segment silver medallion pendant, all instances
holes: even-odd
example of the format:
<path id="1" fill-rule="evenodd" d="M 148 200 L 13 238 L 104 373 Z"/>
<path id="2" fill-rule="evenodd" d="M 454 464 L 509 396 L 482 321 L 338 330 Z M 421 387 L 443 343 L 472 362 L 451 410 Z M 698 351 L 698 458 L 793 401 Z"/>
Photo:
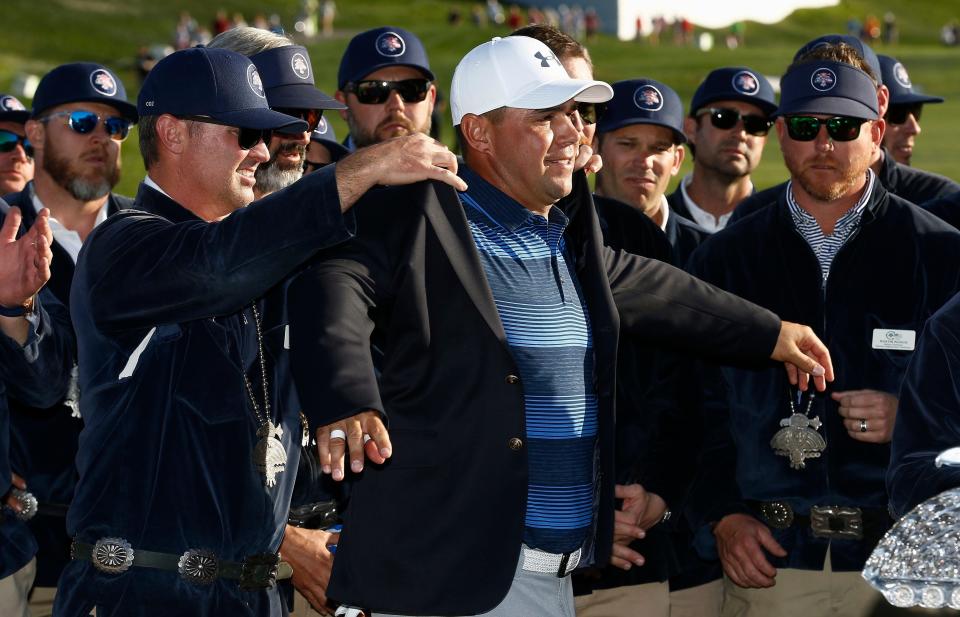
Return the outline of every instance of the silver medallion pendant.
<path id="1" fill-rule="evenodd" d="M 272 487 L 276 485 L 276 475 L 286 470 L 287 454 L 280 438 L 283 433 L 282 427 L 274 424 L 268 420 L 260 426 L 257 432 L 259 439 L 253 451 L 253 461 L 256 468 L 264 477 L 264 482 L 267 487 Z"/>
<path id="2" fill-rule="evenodd" d="M 777 455 L 789 457 L 791 469 L 805 469 L 805 460 L 809 458 L 819 458 L 826 447 L 825 439 L 816 431 L 822 426 L 818 416 L 811 418 L 801 413 L 794 413 L 789 417 L 780 421 L 781 429 L 777 431 L 769 443 Z"/>

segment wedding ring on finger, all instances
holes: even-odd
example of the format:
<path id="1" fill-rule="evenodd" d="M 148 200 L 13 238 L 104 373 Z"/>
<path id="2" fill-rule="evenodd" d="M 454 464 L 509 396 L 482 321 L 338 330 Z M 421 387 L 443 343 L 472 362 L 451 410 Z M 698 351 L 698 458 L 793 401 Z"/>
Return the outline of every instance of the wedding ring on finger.
<path id="1" fill-rule="evenodd" d="M 864 433 L 868 431 L 867 423 L 867 419 L 860 419 L 860 424 L 859 429 L 861 433 Z"/>
<path id="2" fill-rule="evenodd" d="M 364 433 L 363 437 L 363 441 L 364 445 L 372 439 L 370 435 L 366 433 Z"/>
<path id="3" fill-rule="evenodd" d="M 330 431 L 329 440 L 331 441 L 335 439 L 340 439 L 346 441 L 346 432 L 340 429 L 335 429 Z"/>

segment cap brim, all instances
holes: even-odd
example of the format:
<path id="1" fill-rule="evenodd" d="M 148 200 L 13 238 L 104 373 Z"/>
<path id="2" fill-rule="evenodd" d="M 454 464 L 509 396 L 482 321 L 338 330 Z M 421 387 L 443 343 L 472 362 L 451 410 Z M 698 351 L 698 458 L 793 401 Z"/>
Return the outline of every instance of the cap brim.
<path id="1" fill-rule="evenodd" d="M 776 112 L 777 108 L 777 104 L 746 95 L 741 96 L 730 94 L 706 99 L 698 102 L 695 107 L 692 106 L 690 112 L 691 116 L 695 115 L 697 111 L 719 101 L 737 101 L 751 104 L 757 107 L 767 114 L 770 115 Z"/>
<path id="2" fill-rule="evenodd" d="M 263 129 L 286 129 L 290 132 L 306 132 L 309 128 L 307 123 L 302 120 L 268 109 L 258 108 L 222 113 L 212 113 L 208 115 L 213 118 L 228 125 L 242 128 Z"/>
<path id="3" fill-rule="evenodd" d="M 870 120 L 879 120 L 878 110 L 873 109 L 861 102 L 841 97 L 817 96 L 790 101 L 780 106 L 773 116 L 780 116 L 802 114 L 832 115 L 845 116 Z"/>
<path id="4" fill-rule="evenodd" d="M 613 99 L 613 88 L 603 81 L 563 79 L 544 83 L 527 92 L 516 97 L 507 103 L 507 107 L 526 109 L 548 109 L 562 104 L 571 99 L 580 102 L 603 103 Z"/>
<path id="5" fill-rule="evenodd" d="M 333 161 L 337 161 L 351 153 L 348 149 L 340 143 L 332 140 L 321 138 L 315 138 L 311 137 L 311 141 L 321 144 L 330 151 Z"/>
<path id="6" fill-rule="evenodd" d="M 940 97 L 924 95 L 914 93 L 897 96 L 895 100 L 891 96 L 890 105 L 906 105 L 922 103 L 942 103 L 945 99 Z"/>
<path id="7" fill-rule="evenodd" d="M 292 84 L 267 89 L 266 94 L 269 105 L 273 108 L 284 108 L 337 110 L 346 109 L 346 106 L 309 84 Z"/>
<path id="8" fill-rule="evenodd" d="M 0 121 L 13 122 L 23 124 L 30 118 L 30 111 L 26 110 L 17 110 L 15 111 L 6 111 L 0 112 Z"/>
<path id="9" fill-rule="evenodd" d="M 634 117 L 630 117 L 608 124 L 598 123 L 597 128 L 597 133 L 605 133 L 614 131 L 627 126 L 642 124 L 646 124 L 665 127 L 669 129 L 673 132 L 675 139 L 675 143 L 682 144 L 687 143 L 686 136 L 668 123 L 662 122 L 652 118 Z"/>
<path id="10" fill-rule="evenodd" d="M 432 82 L 436 81 L 435 75 L 428 69 L 420 65 L 414 64 L 391 62 L 384 62 L 373 66 L 365 67 L 363 73 L 353 75 L 342 83 L 338 84 L 339 89 L 343 89 L 347 83 L 355 82 L 363 80 L 369 75 L 383 68 L 392 67 L 409 67 L 417 70 L 424 74 L 424 76 Z"/>

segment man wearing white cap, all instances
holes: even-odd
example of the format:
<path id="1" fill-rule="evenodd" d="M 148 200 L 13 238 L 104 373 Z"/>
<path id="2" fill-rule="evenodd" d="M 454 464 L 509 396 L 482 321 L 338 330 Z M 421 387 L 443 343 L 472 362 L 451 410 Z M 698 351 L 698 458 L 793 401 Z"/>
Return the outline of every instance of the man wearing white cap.
<path id="1" fill-rule="evenodd" d="M 341 480 L 347 446 L 352 470 L 364 475 L 355 481 L 328 591 L 338 601 L 382 615 L 574 615 L 569 573 L 579 565 L 607 562 L 614 528 L 613 396 L 618 326 L 720 357 L 762 360 L 772 357 L 796 362 L 805 370 L 832 379 L 829 361 L 808 328 L 782 322 L 774 315 L 703 284 L 665 264 L 604 248 L 584 173 L 573 174 L 579 136 L 576 126 L 576 102 L 605 102 L 612 94 L 606 82 L 571 79 L 546 44 L 516 35 L 479 45 L 458 64 L 451 90 L 453 117 L 460 130 L 466 164 L 459 168 L 470 189 L 460 195 L 435 183 L 378 191 L 357 205 L 359 235 L 297 278 L 289 288 L 291 366 L 304 412 L 320 421 L 318 439 L 323 469 Z M 379 376 L 370 357 L 371 334 L 384 353 Z"/>

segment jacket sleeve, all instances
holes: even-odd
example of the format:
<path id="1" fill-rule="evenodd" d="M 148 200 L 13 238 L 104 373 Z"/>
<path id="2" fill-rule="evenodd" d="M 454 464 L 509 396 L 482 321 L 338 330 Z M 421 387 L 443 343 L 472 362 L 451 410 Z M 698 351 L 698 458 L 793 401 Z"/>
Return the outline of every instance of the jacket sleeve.
<path id="1" fill-rule="evenodd" d="M 81 251 L 77 276 L 85 277 L 87 300 L 97 326 L 106 331 L 149 327 L 161 323 L 175 323 L 232 313 L 262 294 L 322 248 L 350 238 L 341 213 L 333 166 L 328 170 L 309 175 L 288 188 L 238 210 L 218 222 L 191 221 L 175 223 L 161 217 L 141 212 L 121 213 L 110 218 L 93 232 Z"/>
<path id="2" fill-rule="evenodd" d="M 951 314 L 940 313 L 929 320 L 909 366 L 901 388 L 899 404 L 891 449 L 891 459 L 886 478 L 892 514 L 899 517 L 921 502 L 946 490 L 960 486 L 960 468 L 952 467 L 935 468 L 934 460 L 941 451 L 960 446 L 960 385 L 957 380 L 960 373 L 960 303 L 955 297 L 944 310 Z"/>
<path id="3" fill-rule="evenodd" d="M 37 297 L 34 315 L 26 344 L 22 346 L 5 335 L 0 335 L 0 379 L 7 384 L 8 395 L 31 407 L 46 409 L 54 405 L 66 395 L 76 357 L 76 342 L 69 314 L 65 306 L 58 301 L 52 292 L 43 289 Z"/>

